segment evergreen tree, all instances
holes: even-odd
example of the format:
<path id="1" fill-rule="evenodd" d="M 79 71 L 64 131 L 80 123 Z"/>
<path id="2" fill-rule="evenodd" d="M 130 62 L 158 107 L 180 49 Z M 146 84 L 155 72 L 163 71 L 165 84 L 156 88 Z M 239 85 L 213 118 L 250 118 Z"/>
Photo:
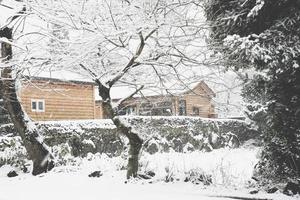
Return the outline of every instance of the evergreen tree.
<path id="1" fill-rule="evenodd" d="M 243 90 L 243 96 L 250 103 L 248 107 L 250 112 L 250 116 L 256 124 L 261 132 L 264 140 L 264 148 L 258 170 L 265 177 L 282 179 L 283 177 L 300 178 L 300 59 L 300 0 L 210 0 L 205 3 L 206 15 L 212 26 L 211 31 L 211 36 L 212 42 L 222 51 L 227 67 L 233 67 L 237 70 L 248 68 L 253 68 L 257 73 L 247 80 Z"/>

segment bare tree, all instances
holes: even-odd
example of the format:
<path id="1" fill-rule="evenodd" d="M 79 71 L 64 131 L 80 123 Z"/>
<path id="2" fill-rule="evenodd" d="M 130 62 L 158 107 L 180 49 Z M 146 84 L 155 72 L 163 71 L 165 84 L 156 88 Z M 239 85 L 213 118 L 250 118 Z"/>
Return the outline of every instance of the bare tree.
<path id="1" fill-rule="evenodd" d="M 18 58 L 11 63 L 17 63 L 15 71 L 21 72 L 28 69 L 39 68 L 68 69 L 85 75 L 94 80 L 98 87 L 99 96 L 102 98 L 105 115 L 112 119 L 118 130 L 128 138 L 130 145 L 127 178 L 136 177 L 138 169 L 138 159 L 143 140 L 148 133 L 139 133 L 132 129 L 130 125 L 117 116 L 117 107 L 127 99 L 150 88 L 155 88 L 169 93 L 173 86 L 181 85 L 183 89 L 188 89 L 188 83 L 199 81 L 202 77 L 195 75 L 195 71 L 199 71 L 201 67 L 210 67 L 216 65 L 215 60 L 211 60 L 209 50 L 205 41 L 209 28 L 206 24 L 201 7 L 192 0 L 133 0 L 127 1 L 115 0 L 78 1 L 74 0 L 63 1 L 38 1 L 25 1 L 30 14 L 27 21 L 31 18 L 35 20 L 31 24 L 37 31 L 30 31 L 19 35 L 18 40 L 27 36 L 26 51 L 18 52 Z M 112 100 L 111 92 L 113 88 L 121 84 L 134 87 L 135 91 L 115 104 Z M 36 42 L 28 42 L 33 35 L 42 37 Z M 59 31 L 68 33 L 68 37 L 60 37 Z M 51 45 L 51 50 L 49 50 L 49 41 Z"/>
<path id="2" fill-rule="evenodd" d="M 69 1 L 40 1 L 28 2 L 29 9 L 47 25 L 40 25 L 43 34 L 61 44 L 65 50 L 50 58 L 41 55 L 38 60 L 30 61 L 36 65 L 42 62 L 44 66 L 54 66 L 66 69 L 75 70 L 92 78 L 98 86 L 99 95 L 102 99 L 105 114 L 113 121 L 119 131 L 127 137 L 130 145 L 127 178 L 137 176 L 139 155 L 145 133 L 138 133 L 128 124 L 116 115 L 119 104 L 112 103 L 111 89 L 120 84 L 135 87 L 135 91 L 126 98 L 119 101 L 120 103 L 147 88 L 151 87 L 166 89 L 179 84 L 186 85 L 187 81 L 194 82 L 196 77 L 192 70 L 207 64 L 209 51 L 206 45 L 207 28 L 203 14 L 200 7 L 192 1 L 188 0 L 181 1 L 177 0 L 133 0 L 129 1 L 115 0 L 80 1 Z M 62 27 L 68 31 L 69 35 L 66 39 L 59 38 L 49 30 L 49 23 L 53 27 Z"/>
<path id="3" fill-rule="evenodd" d="M 71 1 L 41 1 L 27 2 L 31 12 L 35 14 L 47 25 L 39 25 L 44 34 L 64 46 L 64 51 L 50 59 L 41 55 L 38 60 L 32 61 L 35 65 L 42 62 L 44 66 L 54 65 L 58 68 L 74 70 L 87 75 L 94 80 L 98 87 L 98 91 L 103 103 L 104 112 L 114 123 L 119 131 L 128 138 L 130 146 L 127 174 L 127 178 L 136 177 L 138 169 L 138 158 L 143 142 L 143 136 L 147 133 L 138 133 L 118 117 L 116 111 L 119 105 L 112 102 L 111 89 L 119 84 L 134 86 L 136 90 L 126 98 L 119 101 L 120 103 L 138 93 L 144 88 L 157 87 L 164 89 L 179 83 L 186 84 L 187 80 L 191 81 L 193 74 L 191 69 L 204 63 L 208 50 L 203 42 L 207 34 L 204 19 L 199 7 L 191 1 L 163 0 L 123 1 L 119 0 Z M 53 27 L 62 27 L 68 31 L 69 35 L 67 39 L 60 38 L 53 34 L 53 31 L 49 31 L 49 24 Z"/>

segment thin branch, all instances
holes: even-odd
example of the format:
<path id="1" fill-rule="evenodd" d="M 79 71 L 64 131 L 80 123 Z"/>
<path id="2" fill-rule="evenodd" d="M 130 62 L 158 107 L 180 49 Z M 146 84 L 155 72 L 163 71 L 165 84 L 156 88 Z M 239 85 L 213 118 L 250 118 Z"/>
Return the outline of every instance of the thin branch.
<path id="1" fill-rule="evenodd" d="M 19 44 L 14 43 L 10 41 L 6 38 L 4 37 L 0 37 L 0 42 L 6 43 L 12 46 L 14 46 L 24 51 L 27 51 L 27 49 L 18 45 Z"/>
<path id="2" fill-rule="evenodd" d="M 72 16 L 64 6 L 61 0 L 60 2 L 61 6 L 65 12 L 68 16 L 75 29 L 79 29 L 78 28 L 76 24 L 75 21 L 74 21 Z"/>
<path id="3" fill-rule="evenodd" d="M 13 8 L 9 6 L 4 4 L 0 4 L 0 6 L 7 7 L 5 8 L 13 9 Z"/>
<path id="4" fill-rule="evenodd" d="M 80 66 L 86 71 L 95 79 L 97 78 L 97 75 L 92 71 L 84 65 L 80 63 L 79 66 Z"/>
<path id="5" fill-rule="evenodd" d="M 157 27 L 156 29 L 154 29 L 145 37 L 145 41 L 147 41 L 147 39 L 153 35 L 158 29 Z"/>
<path id="6" fill-rule="evenodd" d="M 138 88 L 132 93 L 128 96 L 124 98 L 120 99 L 114 107 L 115 108 L 119 107 L 122 103 L 131 98 L 136 94 L 141 91 L 144 87 L 144 85 L 143 85 Z"/>
<path id="7" fill-rule="evenodd" d="M 123 42 L 122 42 L 120 38 L 119 39 L 120 43 L 121 41 L 121 45 L 120 45 L 116 43 L 110 39 L 108 37 L 104 36 L 106 40 L 112 44 L 117 47 L 124 48 L 125 46 Z"/>
<path id="8" fill-rule="evenodd" d="M 26 14 L 26 7 L 24 6 L 21 11 L 20 11 L 15 15 L 12 17 L 11 16 L 10 22 L 11 22 L 20 17 L 20 16 L 24 16 L 25 15 L 26 16 L 25 12 Z"/>
<path id="9" fill-rule="evenodd" d="M 5 24 L 1 27 L 0 28 L 1 29 L 3 29 L 7 27 L 14 21 L 20 17 L 23 16 L 27 16 L 26 12 L 26 8 L 25 5 L 22 9 L 13 16 L 8 19 L 6 24 Z"/>
<path id="10" fill-rule="evenodd" d="M 111 8 L 111 4 L 110 6 L 106 0 L 105 0 L 105 4 L 106 3 L 109 10 L 110 16 L 114 26 L 117 31 L 118 29 L 118 28 L 114 18 L 113 15 Z"/>
<path id="11" fill-rule="evenodd" d="M 141 32 L 138 33 L 140 40 L 140 44 L 134 56 L 130 59 L 128 63 L 123 69 L 120 73 L 111 80 L 106 83 L 111 87 L 126 74 L 126 72 L 134 67 L 138 66 L 140 64 L 135 62 L 136 60 L 141 54 L 143 50 L 145 45 L 145 41 L 143 36 Z"/>

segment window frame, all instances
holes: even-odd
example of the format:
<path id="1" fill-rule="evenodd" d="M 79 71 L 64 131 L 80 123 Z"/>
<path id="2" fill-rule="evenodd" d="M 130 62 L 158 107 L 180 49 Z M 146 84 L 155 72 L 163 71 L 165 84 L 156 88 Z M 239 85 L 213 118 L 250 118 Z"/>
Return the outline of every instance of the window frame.
<path id="1" fill-rule="evenodd" d="M 193 106 L 192 109 L 192 114 L 195 116 L 199 116 L 201 111 L 201 108 L 196 106 Z"/>
<path id="2" fill-rule="evenodd" d="M 43 99 L 31 99 L 31 111 L 34 112 L 45 112 L 45 100 Z M 32 105 L 34 101 L 36 104 L 36 110 L 35 108 L 34 110 Z M 43 107 L 43 109 L 39 109 L 39 103 L 42 103 Z"/>
<path id="3" fill-rule="evenodd" d="M 184 99 L 180 99 L 178 102 L 178 115 L 181 116 L 187 116 L 187 115 L 186 100 Z"/>
<path id="4" fill-rule="evenodd" d="M 126 116 L 127 115 L 135 115 L 136 113 L 136 106 L 127 106 L 125 109 Z"/>

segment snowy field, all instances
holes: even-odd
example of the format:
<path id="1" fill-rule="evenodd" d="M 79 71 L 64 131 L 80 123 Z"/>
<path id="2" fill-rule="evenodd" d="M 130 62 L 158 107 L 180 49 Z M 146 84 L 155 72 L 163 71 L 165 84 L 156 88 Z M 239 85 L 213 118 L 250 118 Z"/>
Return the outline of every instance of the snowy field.
<path id="1" fill-rule="evenodd" d="M 254 195 L 249 194 L 251 182 L 251 176 L 254 166 L 257 162 L 257 156 L 259 148 L 249 148 L 215 150 L 209 153 L 196 152 L 184 154 L 180 153 L 169 153 L 149 155 L 143 155 L 141 158 L 141 165 L 140 169 L 141 173 L 148 171 L 153 171 L 157 174 L 150 180 L 141 179 L 131 180 L 127 183 L 125 177 L 127 172 L 123 168 L 127 161 L 121 157 L 111 158 L 104 155 L 90 155 L 84 159 L 79 159 L 74 163 L 54 168 L 51 172 L 34 177 L 27 173 L 18 172 L 19 176 L 13 178 L 9 178 L 5 175 L 12 169 L 10 166 L 3 166 L 0 170 L 0 200 L 51 200 L 63 200 L 67 199 L 78 200 L 110 199 L 115 200 L 151 200 L 168 200 L 187 199 L 192 200 L 233 199 L 229 197 L 238 197 L 262 199 L 276 199 L 280 200 L 289 199 L 296 199 L 296 197 L 288 197 L 282 194 L 277 193 L 273 194 L 267 194 L 260 192 Z M 192 170 L 200 171 L 206 174 L 210 174 L 213 182 L 210 186 L 202 184 L 197 185 L 190 182 L 184 182 L 184 177 Z M 103 174 L 100 178 L 94 178 L 88 177 L 88 174 L 96 170 L 100 170 Z M 170 176 L 174 177 L 174 182 L 164 182 L 166 176 Z"/>

